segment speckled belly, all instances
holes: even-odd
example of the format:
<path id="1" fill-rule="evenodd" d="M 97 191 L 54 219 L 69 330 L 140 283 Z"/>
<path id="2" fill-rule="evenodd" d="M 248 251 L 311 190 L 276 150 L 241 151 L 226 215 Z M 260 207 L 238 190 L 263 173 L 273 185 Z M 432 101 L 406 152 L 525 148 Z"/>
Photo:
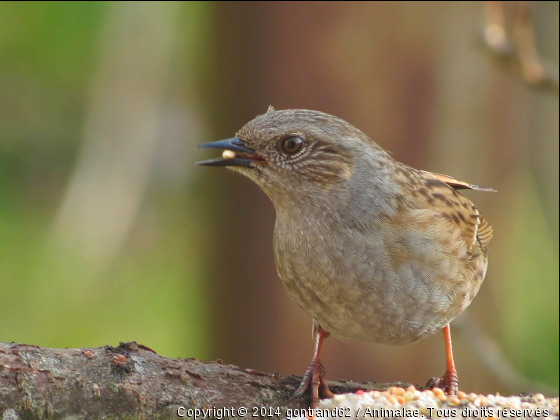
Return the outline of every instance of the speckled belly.
<path id="1" fill-rule="evenodd" d="M 294 301 L 326 330 L 339 338 L 390 344 L 405 344 L 414 342 L 437 332 L 462 312 L 475 296 L 483 280 L 486 264 L 486 258 L 474 262 L 441 253 L 428 252 L 424 260 L 416 255 L 397 264 L 389 246 L 380 239 L 367 242 L 362 246 L 352 246 L 332 240 L 316 244 L 312 247 L 303 239 L 301 243 L 279 244 L 276 237 L 275 244 L 275 253 L 278 272 L 286 289 Z M 302 252 L 309 257 L 305 259 L 301 258 Z"/>

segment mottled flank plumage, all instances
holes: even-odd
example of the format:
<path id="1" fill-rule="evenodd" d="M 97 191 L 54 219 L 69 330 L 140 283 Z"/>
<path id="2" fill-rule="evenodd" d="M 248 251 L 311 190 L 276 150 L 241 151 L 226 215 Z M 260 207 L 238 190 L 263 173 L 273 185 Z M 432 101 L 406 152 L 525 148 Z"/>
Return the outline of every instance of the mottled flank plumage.
<path id="1" fill-rule="evenodd" d="M 406 344 L 420 340 L 442 329 L 465 309 L 476 295 L 485 276 L 487 265 L 487 247 L 492 235 L 492 229 L 471 201 L 459 193 L 456 189 L 491 190 L 441 175 L 414 169 L 396 161 L 364 133 L 339 118 L 316 111 L 302 110 L 270 110 L 248 123 L 236 134 L 236 141 L 249 151 L 238 153 L 239 162 L 230 167 L 254 180 L 273 201 L 277 215 L 274 237 L 274 250 L 278 273 L 288 293 L 316 322 L 321 330 L 341 338 L 390 344 Z"/>

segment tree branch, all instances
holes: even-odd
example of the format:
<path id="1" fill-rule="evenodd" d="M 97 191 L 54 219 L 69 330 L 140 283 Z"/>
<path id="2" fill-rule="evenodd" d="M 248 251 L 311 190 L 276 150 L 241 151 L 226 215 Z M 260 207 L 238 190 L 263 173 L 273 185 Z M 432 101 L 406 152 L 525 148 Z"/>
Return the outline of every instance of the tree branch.
<path id="1" fill-rule="evenodd" d="M 120 419 L 139 418 L 177 418 L 178 407 L 194 408 L 245 407 L 249 409 L 248 417 L 252 416 L 251 407 L 279 407 L 284 414 L 287 408 L 303 408 L 309 405 L 308 399 L 290 400 L 292 394 L 299 384 L 301 377 L 293 375 L 286 376 L 259 372 L 230 365 L 225 365 L 220 361 L 204 363 L 195 359 L 169 359 L 158 355 L 147 347 L 132 342 L 113 347 L 109 346 L 83 349 L 53 349 L 13 343 L 0 343 L 0 418 L 36 419 L 53 418 L 93 419 L 102 418 Z M 403 384 L 358 383 L 347 381 L 333 381 L 328 384 L 335 393 L 354 392 L 359 389 L 384 389 L 390 386 L 407 386 Z M 6 417 L 7 411 L 13 417 Z"/>
<path id="2" fill-rule="evenodd" d="M 486 48 L 496 56 L 504 59 L 507 63 L 517 65 L 524 81 L 531 87 L 545 89 L 557 93 L 559 88 L 559 72 L 558 67 L 542 60 L 537 50 L 532 15 L 531 2 L 523 1 L 510 2 L 513 9 L 510 17 L 506 14 L 504 1 L 484 1 L 486 22 L 483 39 Z"/>
<path id="3" fill-rule="evenodd" d="M 283 419 L 291 410 L 298 410 L 297 419 L 306 417 L 300 412 L 308 407 L 309 399 L 289 399 L 301 381 L 299 376 L 264 373 L 225 364 L 220 361 L 204 363 L 195 359 L 169 359 L 158 355 L 150 349 L 131 341 L 115 347 L 108 346 L 82 349 L 53 349 L 13 343 L 0 343 L 0 418 L 4 420 L 65 419 L 174 419 L 183 417 L 195 419 L 194 409 L 200 410 L 195 418 L 242 418 Z M 446 408 L 460 412 L 464 409 L 486 407 L 517 407 L 547 410 L 545 415 L 559 416 L 558 398 L 547 399 L 540 394 L 509 398 L 460 393 L 446 398 L 440 390 L 420 392 L 404 383 L 357 383 L 349 381 L 330 381 L 329 386 L 333 392 L 340 395 L 320 403 L 320 409 L 356 417 L 367 409 L 408 410 L 418 409 L 425 416 L 433 417 L 431 409 Z M 439 414 L 437 418 L 455 418 L 456 414 Z M 375 390 L 384 392 L 354 393 L 359 390 Z M 464 417 L 477 418 L 478 414 L 468 413 Z M 245 415 L 239 415 L 239 408 L 247 409 Z M 384 416 L 403 416 L 397 414 Z"/>

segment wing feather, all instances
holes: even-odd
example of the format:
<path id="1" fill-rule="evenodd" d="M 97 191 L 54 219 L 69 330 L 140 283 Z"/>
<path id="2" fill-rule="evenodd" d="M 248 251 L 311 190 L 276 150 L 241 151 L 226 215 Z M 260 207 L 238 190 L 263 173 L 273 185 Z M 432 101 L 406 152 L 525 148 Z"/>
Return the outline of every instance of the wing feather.
<path id="1" fill-rule="evenodd" d="M 419 171 L 446 184 L 450 186 L 455 189 L 470 189 L 479 191 L 492 192 L 497 192 L 497 190 L 489 187 L 485 187 L 473 184 L 467 183 L 468 182 L 458 180 L 450 176 L 443 174 L 434 173 L 426 171 Z"/>
<path id="2" fill-rule="evenodd" d="M 462 237 L 467 247 L 467 251 L 474 256 L 484 251 L 492 238 L 493 234 L 493 230 L 489 223 L 485 220 L 476 207 L 468 198 L 458 193 L 456 190 L 467 189 L 495 192 L 493 188 L 482 187 L 462 181 L 456 179 L 447 175 L 437 174 L 425 171 L 418 171 L 424 180 L 424 188 L 420 188 L 421 193 L 426 201 L 425 205 L 440 211 L 442 215 L 450 220 L 461 232 Z"/>

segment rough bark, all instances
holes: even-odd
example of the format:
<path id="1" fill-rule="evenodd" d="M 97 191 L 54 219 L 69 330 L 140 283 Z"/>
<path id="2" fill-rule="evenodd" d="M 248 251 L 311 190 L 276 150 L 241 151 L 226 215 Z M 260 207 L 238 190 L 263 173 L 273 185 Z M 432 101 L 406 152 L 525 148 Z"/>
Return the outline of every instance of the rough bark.
<path id="1" fill-rule="evenodd" d="M 160 356 L 145 346 L 132 342 L 121 344 L 117 347 L 108 346 L 96 348 L 70 349 L 54 349 L 14 343 L 0 343 L 0 419 L 133 419 L 157 419 L 178 418 L 177 411 L 179 407 L 192 408 L 248 408 L 247 418 L 271 418 L 261 414 L 260 409 L 279 408 L 281 413 L 285 413 L 287 408 L 306 408 L 310 402 L 306 399 L 289 400 L 302 378 L 294 375 L 284 376 L 273 373 L 264 373 L 223 364 L 220 360 L 208 364 L 195 359 L 170 359 Z M 349 381 L 332 381 L 328 383 L 335 393 L 353 392 L 359 389 L 384 389 L 390 386 L 402 386 L 407 384 L 356 383 Z M 260 411 L 253 417 L 254 407 Z"/>

